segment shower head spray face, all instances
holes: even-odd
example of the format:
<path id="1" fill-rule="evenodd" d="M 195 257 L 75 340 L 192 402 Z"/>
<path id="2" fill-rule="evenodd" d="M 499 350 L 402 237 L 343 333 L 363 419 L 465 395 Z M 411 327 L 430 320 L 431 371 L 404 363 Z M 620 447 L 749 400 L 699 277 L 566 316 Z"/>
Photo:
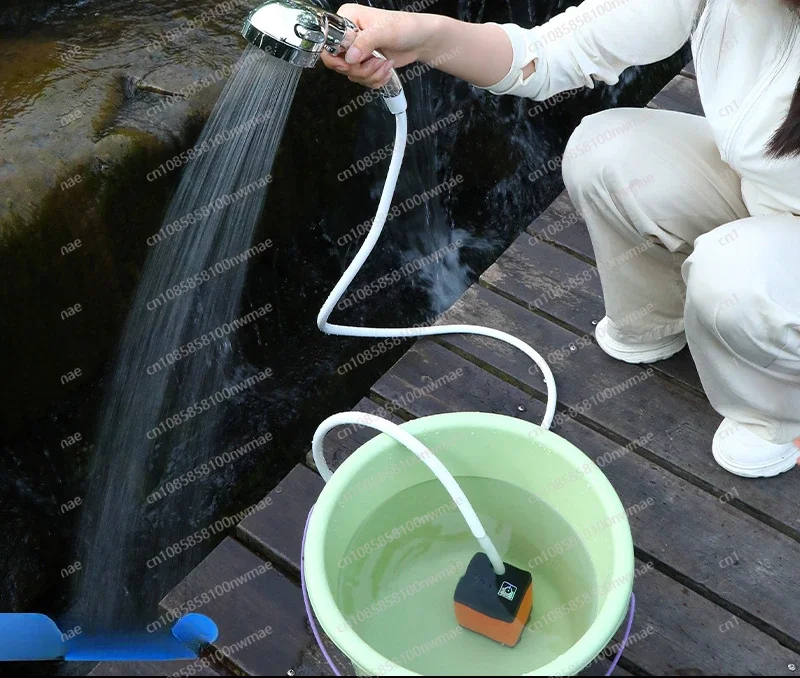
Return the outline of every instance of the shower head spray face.
<path id="1" fill-rule="evenodd" d="M 315 66 L 324 48 L 333 54 L 340 54 L 351 46 L 359 29 L 352 21 L 316 6 L 305 0 L 268 0 L 250 12 L 244 23 L 242 34 L 250 43 L 275 57 L 300 67 L 311 68 Z M 389 109 L 396 113 L 405 101 L 402 85 L 397 74 L 393 69 L 391 81 L 380 91 L 386 100 L 396 100 L 394 105 L 389 104 Z M 375 56 L 384 59 L 383 55 L 375 51 Z"/>

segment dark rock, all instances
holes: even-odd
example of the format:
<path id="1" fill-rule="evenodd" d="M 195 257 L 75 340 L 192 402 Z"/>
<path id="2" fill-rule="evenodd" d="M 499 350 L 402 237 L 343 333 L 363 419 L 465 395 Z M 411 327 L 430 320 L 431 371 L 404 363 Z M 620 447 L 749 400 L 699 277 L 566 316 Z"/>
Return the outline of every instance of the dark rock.
<path id="1" fill-rule="evenodd" d="M 149 183 L 147 173 L 191 143 L 198 134 L 231 70 L 245 46 L 237 31 L 247 8 L 238 0 L 162 1 L 155 6 L 138 0 L 39 3 L 27 1 L 4 3 L 0 24 L 28 22 L 28 30 L 3 40 L 0 52 L 0 266 L 5 273 L 0 302 L 6 311 L 0 321 L 0 349 L 15 360 L 3 361 L 1 381 L 20 385 L 13 394 L 4 394 L 2 423 L 14 429 L 40 415 L 97 375 L 109 357 L 146 251 L 145 238 L 156 229 L 179 172 Z M 73 318 L 61 314 L 81 303 L 81 313 Z M 96 292 L 103 288 L 102 303 Z"/>
<path id="2" fill-rule="evenodd" d="M 31 22 L 44 20 L 48 13 L 75 0 L 4 0 L 0 8 L 0 30 L 23 29 Z"/>

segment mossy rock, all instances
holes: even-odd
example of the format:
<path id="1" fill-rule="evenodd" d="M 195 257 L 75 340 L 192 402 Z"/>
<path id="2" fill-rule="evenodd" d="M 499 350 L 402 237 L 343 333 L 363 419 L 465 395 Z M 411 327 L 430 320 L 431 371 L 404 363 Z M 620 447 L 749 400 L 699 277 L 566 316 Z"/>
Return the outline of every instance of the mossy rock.
<path id="1" fill-rule="evenodd" d="M 146 237 L 157 230 L 180 173 L 173 173 L 149 183 L 147 174 L 194 142 L 224 85 L 225 77 L 211 77 L 212 84 L 189 96 L 180 91 L 214 72 L 225 74 L 239 60 L 245 43 L 238 35 L 239 18 L 230 14 L 173 41 L 158 41 L 163 32 L 186 24 L 184 2 L 166 0 L 156 14 L 140 16 L 136 31 L 120 31 L 119 17 L 147 11 L 135 0 L 118 0 L 108 13 L 98 12 L 96 5 L 66 2 L 5 2 L 0 21 L 32 21 L 27 31 L 9 36 L 0 65 L 0 88 L 6 97 L 0 106 L 0 262 L 4 274 L 0 300 L 5 312 L 0 320 L 0 349 L 6 357 L 0 378 L 16 387 L 5 392 L 0 423 L 14 430 L 43 415 L 98 377 L 110 359 L 146 254 Z M 200 0 L 191 5 L 192 17 L 217 6 L 216 0 Z M 48 26 L 34 22 L 48 11 Z"/>

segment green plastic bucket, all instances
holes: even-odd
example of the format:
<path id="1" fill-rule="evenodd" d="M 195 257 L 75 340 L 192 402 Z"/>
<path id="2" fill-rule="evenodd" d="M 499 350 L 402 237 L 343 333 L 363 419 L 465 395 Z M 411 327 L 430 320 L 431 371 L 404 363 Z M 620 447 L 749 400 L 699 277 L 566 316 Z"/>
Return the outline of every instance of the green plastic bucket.
<path id="1" fill-rule="evenodd" d="M 402 426 L 422 441 L 458 480 L 505 561 L 533 572 L 534 601 L 531 619 L 518 646 L 509 648 L 457 627 L 451 595 L 471 556 L 479 550 L 461 517 L 427 467 L 390 436 L 380 435 L 358 449 L 334 474 L 319 497 L 310 519 L 304 553 L 306 583 L 311 606 L 324 632 L 351 661 L 359 675 L 435 675 L 440 673 L 514 675 L 576 675 L 605 649 L 626 616 L 634 578 L 633 544 L 626 512 L 609 481 L 588 457 L 562 437 L 525 421 L 488 413 L 454 413 L 422 418 Z"/>

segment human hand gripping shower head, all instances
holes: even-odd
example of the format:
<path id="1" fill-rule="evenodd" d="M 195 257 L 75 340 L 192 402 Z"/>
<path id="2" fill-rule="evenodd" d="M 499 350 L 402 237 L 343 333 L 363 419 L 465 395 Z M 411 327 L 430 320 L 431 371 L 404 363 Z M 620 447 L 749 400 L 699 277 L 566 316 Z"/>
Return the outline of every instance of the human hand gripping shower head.
<path id="1" fill-rule="evenodd" d="M 251 11 L 245 20 L 242 35 L 253 45 L 280 59 L 304 68 L 314 68 L 324 48 L 335 56 L 345 52 L 353 43 L 359 29 L 351 20 L 318 7 L 303 0 L 268 0 Z M 381 94 L 390 112 L 396 115 L 407 111 L 407 103 L 400 79 L 396 71 L 392 68 L 390 81 L 381 90 Z M 383 55 L 376 51 L 373 56 L 386 60 Z"/>
<path id="2" fill-rule="evenodd" d="M 462 626 L 509 646 L 516 645 L 531 614 L 532 598 L 532 579 L 531 574 L 504 562 L 478 516 L 456 480 L 442 463 L 424 444 L 401 427 L 384 419 L 358 412 L 335 414 L 323 422 L 316 431 L 312 446 L 315 462 L 326 483 L 332 475 L 324 457 L 323 442 L 326 434 L 335 427 L 345 425 L 368 426 L 389 435 L 419 458 L 439 480 L 456 504 L 481 549 L 471 561 L 466 573 L 459 582 L 454 597 L 456 619 Z M 554 378 L 546 362 L 534 349 L 515 337 L 495 329 L 469 325 L 444 325 L 416 328 L 359 328 L 330 324 L 328 319 L 376 244 L 388 217 L 405 151 L 407 132 L 406 100 L 398 74 L 393 69 L 391 79 L 381 91 L 386 106 L 395 117 L 396 131 L 395 143 L 387 178 L 373 224 L 361 247 L 321 309 L 317 321 L 319 329 L 328 334 L 357 337 L 386 338 L 402 337 L 407 338 L 459 333 L 486 336 L 512 345 L 530 357 L 539 367 L 547 385 L 548 401 L 541 427 L 549 429 L 555 413 L 556 391 Z M 323 48 L 337 55 L 351 47 L 359 29 L 352 21 L 301 0 L 268 0 L 248 14 L 242 33 L 249 42 L 275 57 L 303 68 L 315 67 Z M 307 597 L 301 556 L 301 580 L 312 627 L 319 641 Z M 386 58 L 376 51 L 377 58 Z"/>

